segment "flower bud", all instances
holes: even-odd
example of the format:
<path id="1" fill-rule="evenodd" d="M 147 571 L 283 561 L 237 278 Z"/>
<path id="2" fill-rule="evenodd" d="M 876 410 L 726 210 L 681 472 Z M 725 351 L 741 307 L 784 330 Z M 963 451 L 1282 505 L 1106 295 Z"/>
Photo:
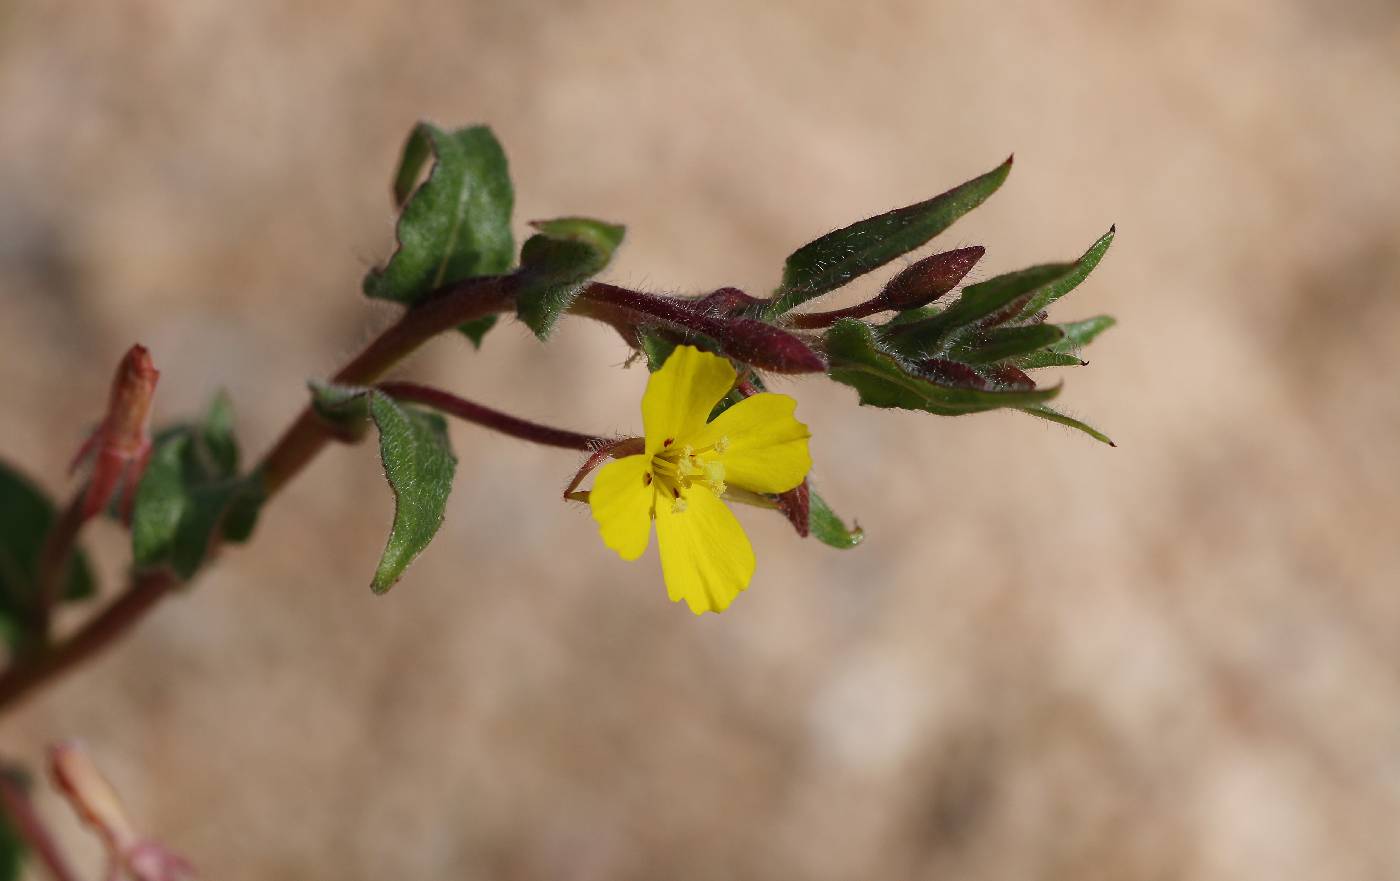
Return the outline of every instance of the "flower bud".
<path id="1" fill-rule="evenodd" d="M 927 305 L 950 291 L 964 278 L 986 252 L 982 246 L 973 246 L 936 254 L 918 261 L 905 269 L 888 282 L 879 297 L 887 308 L 903 310 Z"/>
<path id="2" fill-rule="evenodd" d="M 705 330 L 718 341 L 727 355 L 760 369 L 789 374 L 824 372 L 828 366 L 824 360 L 797 336 L 773 325 L 756 319 L 735 318 L 716 320 Z"/>

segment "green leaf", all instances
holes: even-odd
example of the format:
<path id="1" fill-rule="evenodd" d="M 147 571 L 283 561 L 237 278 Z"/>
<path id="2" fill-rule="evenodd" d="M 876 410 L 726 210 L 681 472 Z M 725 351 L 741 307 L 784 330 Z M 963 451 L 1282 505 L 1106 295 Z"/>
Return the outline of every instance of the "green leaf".
<path id="1" fill-rule="evenodd" d="M 879 407 L 918 410 L 949 416 L 1007 407 L 1025 407 L 1054 398 L 1059 392 L 1059 387 L 1028 390 L 986 390 L 942 385 L 914 373 L 902 360 L 880 348 L 870 327 L 861 321 L 846 319 L 838 322 L 827 332 L 826 343 L 831 378 L 857 389 L 862 404 Z"/>
<path id="2" fill-rule="evenodd" d="M 1020 318 L 1025 319 L 1045 309 L 1083 282 L 1098 264 L 1112 243 L 1116 232 L 1116 227 L 1111 227 L 1109 231 L 1094 243 L 1073 265 L 1073 270 L 1051 284 L 1038 291 L 1027 303 L 1020 313 Z"/>
<path id="3" fill-rule="evenodd" d="M 661 368 L 678 344 L 670 337 L 653 328 L 643 327 L 638 330 L 637 336 L 639 348 L 646 358 L 649 371 L 654 373 Z"/>
<path id="4" fill-rule="evenodd" d="M 457 460 L 450 449 L 445 420 L 439 415 L 414 408 L 402 407 L 385 395 L 373 392 L 370 396 L 371 414 L 380 432 L 380 450 L 387 478 L 395 496 L 396 506 L 393 525 L 383 556 L 372 581 L 374 593 L 384 593 L 397 582 L 408 565 L 426 546 L 441 526 Z"/>
<path id="5" fill-rule="evenodd" d="M 264 497 L 261 480 L 257 475 L 238 475 L 239 450 L 233 431 L 232 407 L 227 397 L 221 393 L 199 425 L 178 425 L 157 435 L 149 465 L 137 489 L 131 531 L 133 561 L 138 569 L 169 565 L 181 579 L 189 581 L 201 567 L 218 539 L 239 542 L 249 539 Z"/>
<path id="6" fill-rule="evenodd" d="M 625 227 L 587 218 L 571 217 L 531 223 L 539 232 L 526 241 L 521 253 L 520 286 L 517 296 L 517 314 L 541 340 L 546 339 L 560 316 L 572 303 L 585 283 L 607 266 L 625 234 Z"/>
<path id="7" fill-rule="evenodd" d="M 468 337 L 476 349 L 480 349 L 485 334 L 495 326 L 498 320 L 499 315 L 491 314 L 459 325 L 458 330 Z"/>
<path id="8" fill-rule="evenodd" d="M 374 593 L 384 593 L 398 581 L 407 567 L 428 544 L 441 526 L 456 464 L 448 439 L 446 423 L 441 416 L 418 408 L 402 406 L 383 393 L 368 388 L 312 384 L 318 408 L 324 408 L 331 417 L 362 418 L 367 415 L 379 429 L 381 458 L 395 501 L 395 515 L 388 541 L 371 584 Z"/>
<path id="9" fill-rule="evenodd" d="M 848 528 L 818 493 L 809 489 L 809 503 L 810 507 L 809 522 L 810 535 L 827 545 L 840 549 L 853 548 L 862 542 L 865 536 L 862 528 L 858 524 Z"/>
<path id="10" fill-rule="evenodd" d="M 863 220 L 825 235 L 795 251 L 786 261 L 782 284 L 765 312 L 766 317 L 775 317 L 817 296 L 840 287 L 854 279 L 922 246 L 980 204 L 1000 187 L 1011 170 L 1012 160 L 1008 158 L 1002 165 L 987 173 L 928 200 Z"/>
<path id="11" fill-rule="evenodd" d="M 1022 370 L 1065 366 L 1082 366 L 1083 362 L 1077 356 L 1050 351 L 1044 350 L 1034 352 L 1014 360 L 1014 364 Z"/>
<path id="12" fill-rule="evenodd" d="M 26 625 L 38 599 L 37 577 L 44 540 L 57 516 L 55 506 L 42 490 L 18 471 L 0 461 L 0 641 L 12 646 L 23 637 Z M 92 596 L 95 591 L 95 582 L 86 556 L 81 549 L 75 549 L 63 586 L 62 599 L 79 600 Z"/>
<path id="13" fill-rule="evenodd" d="M 1083 422 L 1046 406 L 1038 405 L 1029 407 L 1020 408 L 1025 412 L 1037 417 L 1081 431 L 1091 437 L 1112 447 L 1116 447 L 1116 443 L 1103 433 Z"/>
<path id="14" fill-rule="evenodd" d="M 1112 316 L 1102 315 L 1081 321 L 1056 325 L 1064 334 L 1063 339 L 1049 347 L 1051 352 L 1067 354 L 1078 351 L 1091 342 L 1100 334 L 1117 323 Z"/>
<path id="15" fill-rule="evenodd" d="M 949 358 L 967 364 L 978 365 L 991 364 L 1017 356 L 1027 354 L 1059 342 L 1064 338 L 1064 333 L 1058 326 L 1042 324 L 1011 327 L 999 327 L 966 336 L 950 349 Z"/>
<path id="16" fill-rule="evenodd" d="M 0 810 L 0 881 L 18 881 L 21 871 L 24 852 L 23 842 L 16 830 L 12 828 L 5 811 Z"/>
<path id="17" fill-rule="evenodd" d="M 511 221 L 514 199 L 505 153 L 488 127 L 474 126 L 447 133 L 428 123 L 418 123 L 406 143 L 394 183 L 394 197 L 402 209 L 396 229 L 398 247 L 385 266 L 370 271 L 364 279 L 363 290 L 370 297 L 412 304 L 438 287 L 475 276 L 499 274 L 509 269 L 514 255 Z M 426 180 L 414 190 L 413 186 L 429 154 L 436 159 Z"/>

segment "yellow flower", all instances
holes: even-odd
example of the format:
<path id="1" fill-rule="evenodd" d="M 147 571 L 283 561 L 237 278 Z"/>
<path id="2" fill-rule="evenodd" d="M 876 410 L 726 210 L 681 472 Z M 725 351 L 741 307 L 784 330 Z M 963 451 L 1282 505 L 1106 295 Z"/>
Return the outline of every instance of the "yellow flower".
<path id="1" fill-rule="evenodd" d="M 740 524 L 721 499 L 729 487 L 765 494 L 786 492 L 801 484 L 811 466 L 807 427 L 794 418 L 796 402 L 787 395 L 760 393 L 735 404 L 711 422 L 705 422 L 713 408 L 733 386 L 737 375 L 727 359 L 681 345 L 650 378 L 642 400 L 645 452 L 612 461 L 598 472 L 589 500 L 604 543 L 628 561 L 641 557 L 649 542 L 651 522 L 655 521 L 664 578 L 672 601 L 686 600 L 694 614 L 725 609 L 748 584 L 756 567 L 752 548 Z"/>

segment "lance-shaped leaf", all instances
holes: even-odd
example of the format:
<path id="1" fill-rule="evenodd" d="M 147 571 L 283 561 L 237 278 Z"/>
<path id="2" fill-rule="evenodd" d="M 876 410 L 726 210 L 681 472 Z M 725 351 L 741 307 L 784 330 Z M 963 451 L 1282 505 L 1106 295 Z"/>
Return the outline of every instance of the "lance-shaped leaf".
<path id="1" fill-rule="evenodd" d="M 515 254 L 510 224 L 514 198 L 505 153 L 489 128 L 477 125 L 447 133 L 428 123 L 419 123 L 408 137 L 394 181 L 394 197 L 401 210 L 396 229 L 398 247 L 385 266 L 370 271 L 363 281 L 365 295 L 411 305 L 438 287 L 475 276 L 498 274 L 508 270 Z M 425 181 L 414 189 L 422 168 L 431 156 L 435 162 Z"/>
<path id="2" fill-rule="evenodd" d="M 1116 227 L 1111 227 L 1109 231 L 1099 239 L 1077 260 L 1073 264 L 1073 270 L 1061 278 L 1037 291 L 1027 302 L 1020 313 L 1020 319 L 1026 319 L 1049 307 L 1053 303 L 1082 283 L 1099 263 L 1112 243 L 1116 232 Z"/>
<path id="3" fill-rule="evenodd" d="M 1009 157 L 1002 166 L 928 200 L 863 220 L 825 235 L 800 248 L 787 258 L 781 286 L 764 311 L 768 317 L 780 315 L 817 296 L 840 287 L 854 279 L 922 246 L 980 204 L 1001 186 L 1011 169 L 1012 161 Z"/>
<path id="4" fill-rule="evenodd" d="M 949 359 L 967 364 L 979 365 L 990 364 L 1038 350 L 1062 341 L 1065 335 L 1063 330 L 1054 325 L 1037 324 L 1013 327 L 1001 327 L 968 335 L 956 343 L 949 352 Z"/>
<path id="5" fill-rule="evenodd" d="M 385 593 L 398 581 L 407 567 L 429 543 L 441 526 L 457 460 L 450 447 L 445 420 L 439 415 L 414 407 L 402 406 L 380 391 L 363 388 L 322 385 L 313 387 L 317 409 L 340 414 L 348 420 L 369 418 L 379 430 L 381 460 L 395 500 L 394 520 L 386 546 L 371 583 L 374 593 Z"/>
<path id="6" fill-rule="evenodd" d="M 0 642 L 13 646 L 22 639 L 26 622 L 30 620 L 39 598 L 38 574 L 44 541 L 57 516 L 54 504 L 42 490 L 19 472 L 0 461 Z M 86 556 L 81 549 L 75 549 L 62 585 L 62 600 L 77 600 L 92 596 L 95 582 Z"/>
<path id="7" fill-rule="evenodd" d="M 218 395 L 201 424 L 176 426 L 157 435 L 149 466 L 138 487 L 132 521 L 132 558 L 138 569 L 167 565 L 183 580 L 191 579 L 220 540 L 243 542 L 250 537 L 265 495 L 258 475 L 238 475 L 239 450 L 233 431 L 233 413 L 228 398 Z"/>
<path id="8" fill-rule="evenodd" d="M 1067 366 L 1082 366 L 1086 363 L 1077 356 L 1045 350 L 1041 350 L 1021 357 L 1014 360 L 1014 364 L 1022 370 Z"/>
<path id="9" fill-rule="evenodd" d="M 858 525 L 847 527 L 817 492 L 809 490 L 809 534 L 823 543 L 838 549 L 847 549 L 855 547 L 863 541 L 865 536 L 863 529 Z"/>
<path id="10" fill-rule="evenodd" d="M 1102 315 L 1080 321 L 1054 325 L 1064 334 L 1063 338 L 1049 347 L 1050 352 L 1067 353 L 1076 352 L 1094 340 L 1099 334 L 1115 325 L 1116 321 L 1112 316 Z"/>
<path id="11" fill-rule="evenodd" d="M 958 415 L 1006 407 L 1025 407 L 1051 399 L 1059 393 L 1059 387 L 1025 390 L 986 390 L 962 386 L 954 387 L 935 382 L 932 378 L 917 375 L 898 357 L 880 348 L 870 327 L 859 321 L 847 319 L 837 323 L 828 333 L 826 340 L 831 378 L 857 389 L 862 404 L 880 407 L 921 410 L 939 415 Z"/>
<path id="12" fill-rule="evenodd" d="M 517 314 L 541 340 L 546 339 L 560 316 L 572 303 L 585 283 L 607 266 L 625 234 L 625 227 L 587 218 L 563 218 L 531 223 L 539 232 L 527 240 L 521 251 L 520 286 L 517 296 Z"/>
<path id="13" fill-rule="evenodd" d="M 1093 438 L 1112 447 L 1116 447 L 1116 443 L 1103 433 L 1083 422 L 1044 405 L 1037 405 L 1023 408 L 1023 411 L 1039 418 L 1079 430 Z"/>

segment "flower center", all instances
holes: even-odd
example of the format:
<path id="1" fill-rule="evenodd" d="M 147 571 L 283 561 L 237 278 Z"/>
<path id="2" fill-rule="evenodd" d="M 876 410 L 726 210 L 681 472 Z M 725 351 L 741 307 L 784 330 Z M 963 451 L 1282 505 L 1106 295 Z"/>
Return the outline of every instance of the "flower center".
<path id="1" fill-rule="evenodd" d="M 724 465 L 721 458 L 728 446 L 728 437 L 721 437 L 716 443 L 698 449 L 688 445 L 677 445 L 672 438 L 665 441 L 661 450 L 653 456 L 650 468 L 643 479 L 657 491 L 653 505 L 671 503 L 673 513 L 683 513 L 687 506 L 686 495 L 691 488 L 697 485 L 704 487 L 718 496 L 722 496 L 726 490 Z"/>

